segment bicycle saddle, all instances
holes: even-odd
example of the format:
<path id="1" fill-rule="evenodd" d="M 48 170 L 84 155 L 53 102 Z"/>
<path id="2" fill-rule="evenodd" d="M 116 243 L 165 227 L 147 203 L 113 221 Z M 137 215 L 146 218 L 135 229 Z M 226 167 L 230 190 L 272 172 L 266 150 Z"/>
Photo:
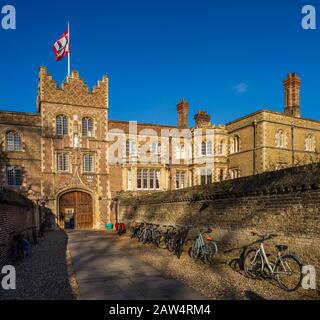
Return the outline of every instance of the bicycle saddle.
<path id="1" fill-rule="evenodd" d="M 284 245 L 276 245 L 276 247 L 280 253 L 281 252 L 286 251 L 288 248 L 288 246 Z"/>

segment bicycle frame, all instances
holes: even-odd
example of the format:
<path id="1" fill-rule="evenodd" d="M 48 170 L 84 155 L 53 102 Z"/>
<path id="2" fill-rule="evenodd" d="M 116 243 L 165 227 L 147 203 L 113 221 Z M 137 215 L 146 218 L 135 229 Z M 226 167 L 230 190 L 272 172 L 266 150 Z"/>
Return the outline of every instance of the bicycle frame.
<path id="1" fill-rule="evenodd" d="M 260 247 L 257 251 L 253 262 L 255 262 L 259 254 L 262 256 L 262 271 L 264 270 L 265 264 L 266 264 L 272 276 L 273 276 L 280 273 L 277 273 L 276 270 L 276 266 L 278 261 L 281 261 L 282 266 L 285 271 L 284 273 L 286 274 L 287 273 L 286 268 L 281 258 L 281 254 L 279 251 L 278 254 L 276 263 L 273 263 L 269 260 L 265 250 L 263 242 L 262 244 L 261 242 Z"/>
<path id="2" fill-rule="evenodd" d="M 209 253 L 208 252 L 207 247 L 205 245 L 204 239 L 202 234 L 200 234 L 196 239 L 196 245 L 195 247 L 197 251 L 197 256 L 201 252 L 205 254 Z"/>

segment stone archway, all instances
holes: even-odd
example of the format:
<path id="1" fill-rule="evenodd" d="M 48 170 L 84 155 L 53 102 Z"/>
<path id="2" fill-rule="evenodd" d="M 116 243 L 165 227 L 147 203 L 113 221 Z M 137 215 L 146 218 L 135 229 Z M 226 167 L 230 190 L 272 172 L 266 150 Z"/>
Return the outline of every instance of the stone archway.
<path id="1" fill-rule="evenodd" d="M 78 229 L 76 230 L 93 229 L 93 201 L 91 195 L 85 192 L 76 190 L 67 192 L 60 196 L 59 201 L 59 219 L 60 225 L 63 224 L 65 228 Z"/>

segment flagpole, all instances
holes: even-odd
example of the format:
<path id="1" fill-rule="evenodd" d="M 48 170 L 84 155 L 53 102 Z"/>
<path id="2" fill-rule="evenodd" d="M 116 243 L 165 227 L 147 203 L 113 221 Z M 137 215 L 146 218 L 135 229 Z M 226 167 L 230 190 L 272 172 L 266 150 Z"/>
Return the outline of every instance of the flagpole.
<path id="1" fill-rule="evenodd" d="M 68 20 L 68 33 L 69 37 L 68 42 L 69 40 L 69 45 L 68 60 L 68 77 L 72 76 L 71 75 L 71 63 L 70 48 L 70 25 Z"/>

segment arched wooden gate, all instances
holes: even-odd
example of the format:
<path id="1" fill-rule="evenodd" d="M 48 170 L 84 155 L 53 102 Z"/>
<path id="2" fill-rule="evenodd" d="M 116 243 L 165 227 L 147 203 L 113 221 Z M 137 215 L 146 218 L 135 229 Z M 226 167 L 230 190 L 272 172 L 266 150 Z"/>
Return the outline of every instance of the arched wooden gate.
<path id="1" fill-rule="evenodd" d="M 88 194 L 84 192 L 78 191 L 72 191 L 62 195 L 59 200 L 59 211 L 60 223 L 65 225 L 66 228 L 85 229 L 93 229 L 93 206 L 92 197 Z"/>

